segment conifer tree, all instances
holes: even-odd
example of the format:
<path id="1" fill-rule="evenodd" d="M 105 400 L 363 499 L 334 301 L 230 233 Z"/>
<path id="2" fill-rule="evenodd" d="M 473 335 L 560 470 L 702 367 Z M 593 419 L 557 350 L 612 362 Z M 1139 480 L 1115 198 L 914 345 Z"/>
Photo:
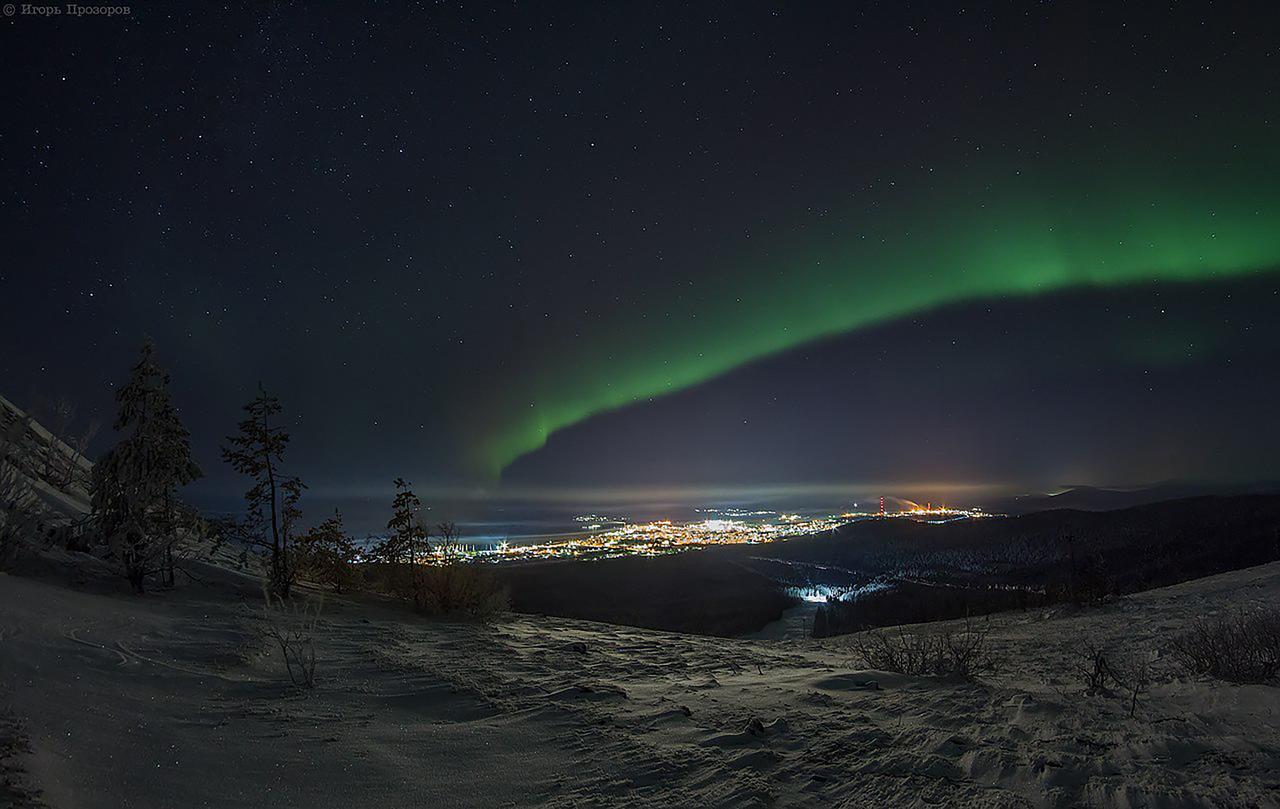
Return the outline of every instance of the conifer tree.
<path id="1" fill-rule="evenodd" d="M 396 495 L 393 501 L 393 514 L 387 525 L 387 535 L 373 552 L 377 558 L 387 564 L 392 576 L 393 586 L 409 589 L 416 605 L 422 606 L 424 595 L 424 581 L 421 566 L 426 562 L 430 547 L 429 533 L 420 518 L 421 501 L 412 490 L 409 483 L 400 477 L 394 481 Z"/>
<path id="2" fill-rule="evenodd" d="M 143 592 L 147 578 L 158 571 L 166 573 L 168 584 L 173 582 L 173 547 L 180 529 L 175 491 L 203 475 L 191 457 L 190 438 L 171 400 L 168 389 L 169 377 L 154 361 L 151 341 L 147 341 L 126 385 L 116 395 L 119 408 L 114 428 L 125 435 L 94 467 L 91 497 L 94 521 L 136 592 Z"/>
<path id="3" fill-rule="evenodd" d="M 238 472 L 250 478 L 253 484 L 244 495 L 248 514 L 233 526 L 244 541 L 262 552 L 268 565 L 268 588 L 279 598 L 288 598 L 296 573 L 290 554 L 295 530 L 301 515 L 299 504 L 304 485 L 299 478 L 282 473 L 284 454 L 290 440 L 288 432 L 272 422 L 282 411 L 280 403 L 259 384 L 258 393 L 244 408 L 248 416 L 238 424 L 239 434 L 228 437 L 222 451 L 223 459 Z"/>

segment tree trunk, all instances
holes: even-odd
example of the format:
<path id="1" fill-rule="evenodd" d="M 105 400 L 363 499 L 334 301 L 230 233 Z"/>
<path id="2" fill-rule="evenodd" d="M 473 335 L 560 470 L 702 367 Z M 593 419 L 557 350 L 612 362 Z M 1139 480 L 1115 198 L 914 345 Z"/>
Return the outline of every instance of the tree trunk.
<path id="1" fill-rule="evenodd" d="M 274 469 L 269 452 L 264 451 L 264 461 L 270 493 L 270 500 L 272 543 L 271 568 L 272 586 L 278 596 L 282 598 L 289 598 L 289 584 L 286 573 L 287 559 L 282 545 L 278 517 L 278 497 L 277 486 L 274 474 Z"/>

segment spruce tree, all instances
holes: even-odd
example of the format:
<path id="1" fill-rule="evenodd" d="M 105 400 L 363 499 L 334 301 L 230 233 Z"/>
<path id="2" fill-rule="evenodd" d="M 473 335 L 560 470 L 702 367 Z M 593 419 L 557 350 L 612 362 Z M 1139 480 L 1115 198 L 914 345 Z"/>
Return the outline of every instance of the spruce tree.
<path id="1" fill-rule="evenodd" d="M 387 525 L 387 536 L 374 548 L 374 555 L 388 566 L 395 589 L 408 589 L 416 605 L 422 606 L 424 599 L 424 580 L 421 567 L 426 561 L 430 549 L 428 532 L 419 515 L 422 506 L 421 501 L 412 490 L 409 483 L 400 477 L 394 481 L 396 495 L 393 501 L 393 514 Z"/>
<path id="2" fill-rule="evenodd" d="M 260 550 L 267 560 L 270 592 L 281 598 L 288 598 L 296 573 L 290 554 L 294 532 L 301 515 L 299 504 L 304 485 L 297 477 L 283 474 L 281 469 L 290 434 L 272 421 L 282 410 L 280 403 L 259 384 L 258 393 L 244 408 L 248 416 L 238 424 L 239 434 L 228 437 L 222 452 L 223 459 L 238 472 L 250 478 L 253 484 L 244 495 L 248 514 L 233 526 L 246 543 Z"/>
<path id="3" fill-rule="evenodd" d="M 191 456 L 190 437 L 171 400 L 168 389 L 169 377 L 154 361 L 151 341 L 147 341 L 126 385 L 117 392 L 118 414 L 113 428 L 124 436 L 94 467 L 91 497 L 94 521 L 136 592 L 143 592 L 146 579 L 157 572 L 166 572 L 168 583 L 173 583 L 173 547 L 180 529 L 175 491 L 203 475 Z"/>

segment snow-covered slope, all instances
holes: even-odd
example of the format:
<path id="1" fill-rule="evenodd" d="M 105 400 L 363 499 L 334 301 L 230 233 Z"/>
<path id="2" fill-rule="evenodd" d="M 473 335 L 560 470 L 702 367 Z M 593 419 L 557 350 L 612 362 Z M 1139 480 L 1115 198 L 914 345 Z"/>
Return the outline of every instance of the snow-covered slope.
<path id="1" fill-rule="evenodd" d="M 0 395 L 0 431 L 7 431 L 21 424 L 21 448 L 12 447 L 10 457 L 17 460 L 19 471 L 54 519 L 78 520 L 89 512 L 89 491 L 93 464 L 86 458 L 25 413 L 22 409 Z"/>
<path id="2" fill-rule="evenodd" d="M 279 663 L 255 631 L 253 582 L 211 570 L 214 581 L 140 599 L 124 595 L 107 581 L 76 590 L 57 582 L 0 576 L 0 676 L 34 751 L 13 760 L 52 805 L 65 807 L 504 806 L 985 806 L 1276 806 L 1280 781 L 1280 693 L 1276 688 L 1180 678 L 1159 650 L 1191 618 L 1280 598 L 1280 562 L 1145 593 L 1103 608 L 1000 615 L 991 618 L 991 643 L 1004 666 L 981 683 L 948 682 L 858 669 L 849 639 L 786 641 L 712 639 L 565 620 L 515 616 L 491 626 L 428 621 L 388 604 L 330 599 L 319 644 L 319 687 L 303 693 L 284 685 Z M 1122 700 L 1086 696 L 1076 667 L 1086 639 L 1154 658 L 1155 684 L 1132 717 Z"/>

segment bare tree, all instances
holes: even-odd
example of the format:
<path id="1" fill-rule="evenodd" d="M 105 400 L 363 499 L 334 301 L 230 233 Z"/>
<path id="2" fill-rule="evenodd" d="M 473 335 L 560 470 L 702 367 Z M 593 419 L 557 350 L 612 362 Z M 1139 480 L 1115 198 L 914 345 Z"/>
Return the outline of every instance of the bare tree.
<path id="1" fill-rule="evenodd" d="M 32 421 L 29 415 L 10 414 L 6 409 L 3 413 L 13 418 L 0 429 L 0 567 L 11 565 L 22 543 L 30 541 L 38 531 L 39 517 L 38 502 L 24 469 L 30 468 L 31 450 L 27 435 Z"/>
<path id="2" fill-rule="evenodd" d="M 50 436 L 44 447 L 42 476 L 48 483 L 62 490 L 70 489 L 76 482 L 76 477 L 89 446 L 101 427 L 98 421 L 90 420 L 84 428 L 77 433 L 74 429 L 77 413 L 75 405 L 67 399 L 60 397 L 47 406 L 36 405 L 33 409 L 40 413 L 41 423 L 48 431 Z M 46 409 L 49 416 L 43 415 Z"/>
<path id="3" fill-rule="evenodd" d="M 460 561 L 462 554 L 462 548 L 459 532 L 456 525 L 453 521 L 442 521 L 437 526 L 435 554 L 443 565 L 449 565 Z"/>

